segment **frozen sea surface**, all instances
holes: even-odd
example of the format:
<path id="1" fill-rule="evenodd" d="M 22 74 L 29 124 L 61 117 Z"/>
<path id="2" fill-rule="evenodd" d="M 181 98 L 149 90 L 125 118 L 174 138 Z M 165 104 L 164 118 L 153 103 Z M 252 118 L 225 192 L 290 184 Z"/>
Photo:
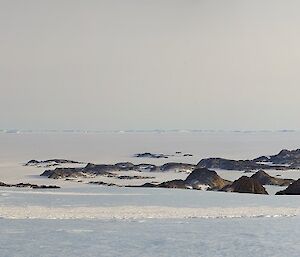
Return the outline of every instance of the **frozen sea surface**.
<path id="1" fill-rule="evenodd" d="M 220 218 L 232 218 L 287 217 L 300 216 L 300 211 L 299 200 L 298 196 L 253 195 L 249 194 L 241 194 L 218 192 L 211 192 L 191 190 L 169 189 L 132 188 L 95 187 L 90 189 L 89 188 L 60 190 L 54 191 L 47 191 L 3 189 L 0 190 L 0 218 L 11 219 L 69 219 L 122 220 L 163 219 Z"/>
<path id="2" fill-rule="evenodd" d="M 201 256 L 205 257 L 220 256 L 241 256 L 246 257 L 261 256 L 268 257 L 299 256 L 300 246 L 299 242 L 300 232 L 300 220 L 298 216 L 293 218 L 223 219 L 172 220 L 144 220 L 131 222 L 125 221 L 54 220 L 10 220 L 0 219 L 1 234 L 0 239 L 0 252 L 2 257 L 45 256 L 79 256 L 92 257 L 96 256 L 107 257 L 125 256 L 132 257 L 149 257 L 158 256 L 162 257 Z"/>
<path id="3" fill-rule="evenodd" d="M 182 208 L 205 208 L 220 207 L 224 208 L 229 207 L 259 207 L 263 206 L 280 207 L 295 208 L 300 207 L 300 201 L 299 196 L 286 196 L 245 194 L 235 193 L 217 192 L 192 190 L 174 189 L 152 188 L 126 188 L 86 185 L 85 187 L 79 188 L 70 188 L 54 190 L 21 189 L 7 188 L 0 188 L 0 202 L 1 206 L 17 206 L 22 207 L 31 206 L 54 207 L 107 207 L 130 206 L 164 206 Z"/>

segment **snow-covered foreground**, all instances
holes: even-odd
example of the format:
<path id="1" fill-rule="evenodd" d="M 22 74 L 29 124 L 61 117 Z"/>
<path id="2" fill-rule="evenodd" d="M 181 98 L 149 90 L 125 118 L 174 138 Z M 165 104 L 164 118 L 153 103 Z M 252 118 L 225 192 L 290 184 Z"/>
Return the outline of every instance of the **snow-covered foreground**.
<path id="1" fill-rule="evenodd" d="M 5 257 L 42 256 L 79 256 L 92 257 L 96 256 L 107 257 L 125 256 L 132 257 L 151 257 L 155 256 L 164 257 L 179 257 L 186 256 L 209 257 L 222 256 L 226 257 L 239 256 L 247 257 L 258 256 L 268 257 L 299 256 L 300 247 L 299 242 L 300 231 L 299 227 L 300 221 L 299 217 L 292 218 L 226 219 L 201 219 L 179 220 L 162 219 L 158 220 L 121 221 L 81 220 L 0 220 L 1 233 L 0 240 L 1 256 Z"/>
<path id="2" fill-rule="evenodd" d="M 95 256 L 112 257 L 119 256 L 132 257 L 173 256 L 178 257 L 186 255 L 193 256 L 298 256 L 300 248 L 298 241 L 300 234 L 300 211 L 299 200 L 297 196 L 256 195 L 189 190 L 138 188 L 121 188 L 94 186 L 77 188 L 64 188 L 59 190 L 5 189 L 0 190 L 0 229 L 0 256 L 6 257 L 33 256 Z"/>
<path id="3" fill-rule="evenodd" d="M 136 163 L 148 162 L 158 165 L 167 160 L 134 159 L 132 154 L 145 151 L 171 154 L 178 150 L 190 153 L 194 156 L 186 158 L 172 157 L 166 161 L 197 163 L 203 157 L 252 158 L 265 154 L 275 153 L 284 148 L 294 149 L 300 146 L 300 133 L 210 133 L 124 134 L 68 135 L 0 134 L 0 181 L 11 183 L 26 182 L 40 184 L 56 184 L 63 188 L 52 190 L 44 190 L 13 188 L 0 188 L 0 257 L 35 256 L 80 256 L 129 257 L 176 256 L 299 256 L 300 216 L 300 202 L 298 196 L 275 196 L 274 193 L 284 188 L 272 186 L 266 187 L 271 195 L 258 195 L 173 189 L 108 187 L 61 180 L 52 180 L 38 176 L 45 168 L 25 167 L 21 164 L 31 159 L 63 158 L 96 163 L 114 163 L 120 161 L 130 161 Z M 253 175 L 235 171 L 218 170 L 218 174 L 224 178 L 233 180 L 243 175 Z M 298 179 L 300 175 L 300 171 L 270 171 L 271 175 Z M 153 174 L 158 181 L 176 178 L 184 178 L 188 175 L 181 173 L 173 174 Z M 125 181 L 121 183 L 141 183 L 145 181 Z"/>
<path id="4" fill-rule="evenodd" d="M 6 206 L 0 208 L 0 217 L 8 219 L 102 219 L 109 220 L 114 219 L 121 220 L 160 219 L 172 219 L 211 218 L 240 218 L 275 217 L 291 217 L 300 215 L 300 208 L 284 208 L 262 207 L 249 207 L 227 208 L 220 208 L 216 207 L 212 208 L 181 208 L 167 207 L 147 206 L 143 207 L 129 206 L 88 208 L 84 207 L 70 208 L 54 208 L 35 206 L 24 207 Z"/>

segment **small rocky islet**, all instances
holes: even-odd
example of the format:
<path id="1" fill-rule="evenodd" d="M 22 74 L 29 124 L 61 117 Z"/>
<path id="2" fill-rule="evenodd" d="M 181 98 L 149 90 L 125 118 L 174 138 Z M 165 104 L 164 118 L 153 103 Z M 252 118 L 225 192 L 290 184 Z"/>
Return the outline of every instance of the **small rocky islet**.
<path id="1" fill-rule="evenodd" d="M 2 182 L 0 182 L 0 187 L 11 187 L 24 188 L 41 189 L 56 189 L 61 187 L 54 185 L 40 185 L 28 183 L 21 183 L 13 184 L 9 184 Z"/>
<path id="2" fill-rule="evenodd" d="M 215 171 L 204 168 L 197 168 L 191 172 L 185 180 L 176 179 L 174 180 L 164 182 L 157 185 L 150 183 L 146 183 L 140 186 L 143 187 L 149 187 L 170 188 L 193 189 L 201 190 L 204 189 L 212 190 L 216 190 L 216 191 L 221 189 L 225 186 L 231 183 L 231 182 L 220 177 Z"/>
<path id="3" fill-rule="evenodd" d="M 64 164 L 85 164 L 82 162 L 77 161 L 62 159 L 57 159 L 39 160 L 34 160 L 34 159 L 29 161 L 24 165 L 26 166 L 43 167 L 51 167 L 58 166 Z"/>
<path id="4" fill-rule="evenodd" d="M 243 176 L 241 177 L 230 184 L 221 189 L 221 191 L 230 192 L 244 193 L 263 194 L 268 194 L 266 190 L 260 182 L 251 177 Z"/>
<path id="5" fill-rule="evenodd" d="M 176 150 L 175 155 L 173 154 L 169 155 L 160 153 L 153 153 L 147 152 L 134 154 L 134 157 L 139 158 L 152 158 L 157 159 L 164 158 L 166 159 L 173 156 L 177 156 L 189 157 L 193 156 L 193 154 L 187 153 L 182 153 L 181 151 L 177 151 Z"/>
<path id="6" fill-rule="evenodd" d="M 82 167 L 57 167 L 53 169 L 45 170 L 41 175 L 52 179 L 75 178 L 86 178 L 98 176 L 112 176 L 121 179 L 139 179 L 152 178 L 154 177 L 118 175 L 113 172 L 127 171 L 148 172 L 183 172 L 189 174 L 185 180 L 177 179 L 163 182 L 158 184 L 152 183 L 144 183 L 138 187 L 174 188 L 218 191 L 243 193 L 264 194 L 268 194 L 263 185 L 288 186 L 285 190 L 280 191 L 276 194 L 300 194 L 300 179 L 296 181 L 292 179 L 284 179 L 271 176 L 263 170 L 273 169 L 278 170 L 300 170 L 300 149 L 295 150 L 281 150 L 278 154 L 269 156 L 263 156 L 250 160 L 233 160 L 221 158 L 208 158 L 200 160 L 197 165 L 186 163 L 169 162 L 159 166 L 145 163 L 139 164 L 134 164 L 129 162 L 125 162 L 113 164 L 95 164 L 89 163 Z M 251 172 L 255 172 L 251 177 L 243 176 L 232 182 L 222 178 L 212 169 L 233 170 Z M 84 164 L 81 162 L 59 159 L 50 159 L 52 160 L 40 161 L 32 160 L 24 165 L 29 166 L 38 166 L 42 164 L 50 164 L 54 166 L 62 164 Z M 136 157 L 165 158 L 166 156 L 159 154 L 143 153 L 145 154 L 137 154 Z M 117 186 L 116 184 L 99 181 L 94 181 L 90 184 L 95 184 L 113 186 Z"/>
<path id="7" fill-rule="evenodd" d="M 297 180 L 292 183 L 284 190 L 277 192 L 276 195 L 300 195 L 300 179 Z"/>
<path id="8" fill-rule="evenodd" d="M 251 178 L 257 181 L 263 185 L 267 185 L 284 186 L 288 186 L 295 181 L 292 179 L 285 179 L 273 177 L 268 174 L 264 171 L 263 170 L 259 170 L 259 171 L 252 175 Z"/>

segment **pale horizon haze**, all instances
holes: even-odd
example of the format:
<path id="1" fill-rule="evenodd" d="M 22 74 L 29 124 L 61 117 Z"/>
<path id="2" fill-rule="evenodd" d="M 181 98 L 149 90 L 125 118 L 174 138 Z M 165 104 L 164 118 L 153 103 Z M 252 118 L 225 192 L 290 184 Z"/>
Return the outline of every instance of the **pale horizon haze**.
<path id="1" fill-rule="evenodd" d="M 300 107 L 300 1 L 259 0 L 250 1 L 240 0 L 172 0 L 84 1 L 58 0 L 0 0 L 0 129 L 10 128 L 31 129 L 97 129 L 101 130 L 118 129 L 238 129 L 242 130 L 263 129 L 300 129 L 299 111 Z"/>

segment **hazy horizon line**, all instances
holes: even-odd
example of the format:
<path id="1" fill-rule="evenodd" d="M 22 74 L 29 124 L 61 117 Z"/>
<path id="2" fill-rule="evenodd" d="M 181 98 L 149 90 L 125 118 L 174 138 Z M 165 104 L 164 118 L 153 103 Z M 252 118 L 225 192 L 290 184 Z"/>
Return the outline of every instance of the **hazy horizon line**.
<path id="1" fill-rule="evenodd" d="M 205 133 L 212 132 L 210 133 L 224 132 L 238 133 L 273 132 L 279 132 L 284 133 L 299 132 L 300 129 L 248 129 L 250 130 L 244 129 L 110 129 L 112 130 L 104 129 L 28 129 L 11 128 L 7 129 L 0 129 L 0 133 L 9 133 L 13 134 L 22 133 L 162 133 L 166 132 L 185 133 L 201 133 L 201 132 Z"/>

